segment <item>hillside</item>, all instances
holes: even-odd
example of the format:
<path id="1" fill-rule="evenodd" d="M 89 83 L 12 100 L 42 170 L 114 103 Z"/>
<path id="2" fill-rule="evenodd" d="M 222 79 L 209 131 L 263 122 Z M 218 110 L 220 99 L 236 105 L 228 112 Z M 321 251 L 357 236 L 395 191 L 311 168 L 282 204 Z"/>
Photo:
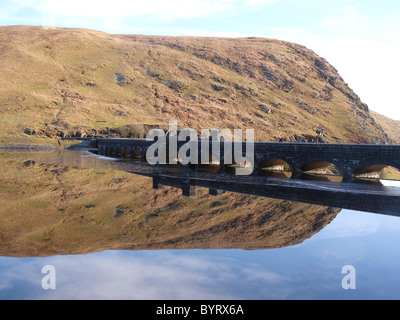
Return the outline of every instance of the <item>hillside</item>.
<path id="1" fill-rule="evenodd" d="M 81 137 L 93 134 L 119 134 L 123 137 L 142 137 L 151 126 L 167 127 L 169 120 L 177 120 L 180 127 L 205 128 L 253 128 L 258 141 L 286 141 L 380 143 L 396 143 L 400 141 L 398 133 L 399 123 L 369 112 L 368 106 L 355 94 L 331 65 L 312 51 L 300 45 L 271 39 L 251 38 L 234 39 L 127 35 L 115 35 L 89 30 L 59 28 L 46 30 L 40 27 L 13 26 L 0 28 L 0 66 L 2 73 L 0 80 L 0 144 L 24 143 L 39 144 L 54 144 L 54 137 Z"/>
<path id="2" fill-rule="evenodd" d="M 371 114 L 376 121 L 390 137 L 396 141 L 400 141 L 400 121 L 393 120 L 384 116 L 383 116 L 376 112 L 372 111 L 371 110 Z"/>

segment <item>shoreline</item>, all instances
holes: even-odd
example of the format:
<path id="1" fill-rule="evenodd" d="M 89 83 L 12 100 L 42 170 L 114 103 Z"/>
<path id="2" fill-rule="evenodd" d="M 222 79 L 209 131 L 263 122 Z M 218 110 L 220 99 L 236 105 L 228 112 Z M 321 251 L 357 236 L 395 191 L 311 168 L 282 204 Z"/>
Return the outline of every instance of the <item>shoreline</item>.
<path id="1" fill-rule="evenodd" d="M 86 141 L 82 141 L 79 143 L 68 145 L 61 145 L 57 146 L 53 145 L 41 145 L 19 144 L 14 144 L 0 145 L 0 150 L 17 151 L 47 151 L 75 149 L 86 149 L 91 148 L 90 144 L 91 143 Z"/>
<path id="2" fill-rule="evenodd" d="M 65 147 L 54 146 L 48 145 L 25 145 L 14 144 L 10 145 L 0 145 L 0 150 L 18 150 L 25 151 L 29 150 L 34 151 L 48 151 L 61 149 L 65 149 Z"/>

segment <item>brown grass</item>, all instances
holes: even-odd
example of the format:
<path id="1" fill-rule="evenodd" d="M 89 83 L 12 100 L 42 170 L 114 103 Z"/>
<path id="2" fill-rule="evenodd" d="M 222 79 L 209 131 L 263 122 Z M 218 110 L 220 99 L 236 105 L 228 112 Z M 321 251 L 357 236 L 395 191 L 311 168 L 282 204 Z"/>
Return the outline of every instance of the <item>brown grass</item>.
<path id="1" fill-rule="evenodd" d="M 325 142 L 389 142 L 400 141 L 395 129 L 389 129 L 384 124 L 389 120 L 379 116 L 379 126 L 374 117 L 332 66 L 309 49 L 299 45 L 276 40 L 256 38 L 237 39 L 114 35 L 89 30 L 73 29 L 58 29 L 45 30 L 39 27 L 14 26 L 0 28 L 0 65 L 2 72 L 0 79 L 0 144 L 8 144 L 22 141 L 36 143 L 42 139 L 51 143 L 49 136 L 60 133 L 71 134 L 78 132 L 90 133 L 93 129 L 105 131 L 131 125 L 153 125 L 166 126 L 170 120 L 178 120 L 180 127 L 203 128 L 254 128 L 258 140 L 269 141 L 289 141 L 300 135 L 305 142 L 312 137 L 322 137 Z M 27 135 L 22 132 L 27 128 L 37 132 L 36 136 Z"/>

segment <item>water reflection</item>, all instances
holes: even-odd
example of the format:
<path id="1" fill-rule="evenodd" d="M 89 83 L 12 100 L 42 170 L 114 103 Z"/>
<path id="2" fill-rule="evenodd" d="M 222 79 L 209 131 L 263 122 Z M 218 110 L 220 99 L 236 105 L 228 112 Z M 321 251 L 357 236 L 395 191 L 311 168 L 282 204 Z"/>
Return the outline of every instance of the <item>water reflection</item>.
<path id="1" fill-rule="evenodd" d="M 0 254 L 4 256 L 46 256 L 64 254 L 79 254 L 109 250 L 182 249 L 255 249 L 280 248 L 298 244 L 317 233 L 334 219 L 340 210 L 331 208 L 249 195 L 229 191 L 229 185 L 213 188 L 204 180 L 195 180 L 199 185 L 193 198 L 183 197 L 181 189 L 183 177 L 155 175 L 150 167 L 95 156 L 88 153 L 60 152 L 56 153 L 9 153 L 2 156 L 3 171 L 0 177 L 2 183 L 1 194 L 0 204 L 4 211 L 1 220 L 3 241 L 0 247 Z M 168 168 L 166 172 L 170 175 L 178 168 Z M 154 186 L 156 177 L 163 187 Z M 224 187 L 228 192 L 219 192 Z M 139 172 L 132 175 L 134 169 Z"/>
<path id="2" fill-rule="evenodd" d="M 400 250 L 397 244 L 400 239 L 400 218 L 370 214 L 344 210 L 332 223 L 312 238 L 299 245 L 275 250 L 194 250 L 106 251 L 93 254 L 26 259 L 16 259 L 0 258 L 0 298 L 45 299 L 336 299 L 397 299 L 400 295 L 398 273 L 400 265 Z M 358 270 L 357 290 L 347 292 L 341 288 L 342 274 L 342 266 L 351 264 Z M 53 265 L 57 271 L 57 290 L 45 291 L 40 287 L 42 265 Z"/>
<path id="3" fill-rule="evenodd" d="M 258 173 L 260 176 L 267 177 L 282 179 L 290 179 L 292 175 L 292 172 L 288 171 L 279 171 L 263 170 L 259 170 Z"/>
<path id="4" fill-rule="evenodd" d="M 0 256 L 0 299 L 272 299 L 395 298 L 400 296 L 397 278 L 400 253 L 397 244 L 399 240 L 400 218 L 338 209 L 328 206 L 303 203 L 307 194 L 296 189 L 308 190 L 319 203 L 329 194 L 352 193 L 352 202 L 365 203 L 365 194 L 372 197 L 396 195 L 396 182 L 382 181 L 381 185 L 359 185 L 347 190 L 338 184 L 310 181 L 283 181 L 261 176 L 250 184 L 241 184 L 237 176 L 215 181 L 211 172 L 188 172 L 197 191 L 194 197 L 183 197 L 182 189 L 188 177 L 173 175 L 182 168 L 170 167 L 156 173 L 150 168 L 140 163 L 103 158 L 89 152 L 68 152 L 34 153 L 0 153 Z M 352 293 L 341 289 L 342 267 L 349 264 L 354 265 L 360 273 L 359 288 Z M 45 291 L 40 287 L 42 265 L 51 264 L 57 269 L 57 290 Z M 7 257 L 44 257 L 25 259 L 11 259 Z M 233 192 L 238 185 L 242 187 L 241 192 Z M 269 182 L 262 189 L 260 181 Z"/>
<path id="5" fill-rule="evenodd" d="M 319 174 L 302 174 L 300 177 L 301 179 L 311 181 L 321 181 L 328 182 L 341 183 L 343 180 L 343 176 L 339 175 Z"/>
<path id="6" fill-rule="evenodd" d="M 214 174 L 199 170 L 182 173 L 179 165 L 155 169 L 137 161 L 120 160 L 98 156 L 86 151 L 61 151 L 38 153 L 3 153 L 1 159 L 3 168 L 0 177 L 2 183 L 0 204 L 4 211 L 1 220 L 3 241 L 0 250 L 2 256 L 46 256 L 60 254 L 78 254 L 108 250 L 181 249 L 266 249 L 292 246 L 312 237 L 333 221 L 342 208 L 363 209 L 387 214 L 398 215 L 398 188 L 379 186 L 336 184 L 301 180 L 285 180 L 267 177 L 234 177 L 227 175 L 216 179 Z"/>

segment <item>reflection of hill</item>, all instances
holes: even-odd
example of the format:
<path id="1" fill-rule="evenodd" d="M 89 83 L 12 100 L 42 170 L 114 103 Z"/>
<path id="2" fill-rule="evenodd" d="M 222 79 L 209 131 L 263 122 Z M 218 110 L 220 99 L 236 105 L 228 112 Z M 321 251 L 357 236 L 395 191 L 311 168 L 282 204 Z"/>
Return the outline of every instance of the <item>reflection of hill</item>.
<path id="1" fill-rule="evenodd" d="M 151 179 L 109 169 L 86 169 L 73 166 L 55 165 L 27 162 L 16 154 L 4 153 L 0 159 L 0 205 L 2 213 L 0 217 L 0 256 L 45 256 L 69 254 L 83 254 L 106 250 L 118 250 L 218 248 L 262 249 L 283 247 L 297 244 L 311 237 L 332 221 L 340 210 L 316 206 L 231 193 L 226 193 L 217 197 L 210 196 L 207 189 L 199 189 L 195 198 L 183 198 L 179 189 L 168 187 L 153 191 Z"/>

